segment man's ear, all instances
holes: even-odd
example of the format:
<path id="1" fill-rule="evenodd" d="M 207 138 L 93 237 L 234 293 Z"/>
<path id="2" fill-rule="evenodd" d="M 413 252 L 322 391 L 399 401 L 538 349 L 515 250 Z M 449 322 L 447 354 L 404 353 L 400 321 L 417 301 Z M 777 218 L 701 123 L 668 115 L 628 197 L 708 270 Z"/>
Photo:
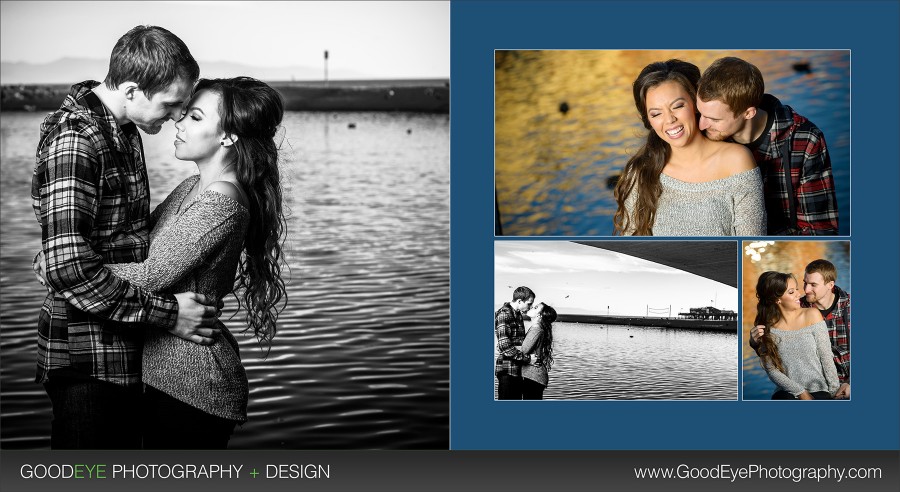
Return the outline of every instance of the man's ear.
<path id="1" fill-rule="evenodd" d="M 757 108 L 755 107 L 750 107 L 745 110 L 745 111 L 743 115 L 743 118 L 749 120 L 753 119 L 756 116 L 757 112 Z"/>
<path id="2" fill-rule="evenodd" d="M 130 81 L 127 81 L 122 83 L 117 86 L 117 90 L 124 94 L 125 98 L 129 100 L 133 100 L 136 94 L 136 92 L 140 90 L 138 84 Z"/>

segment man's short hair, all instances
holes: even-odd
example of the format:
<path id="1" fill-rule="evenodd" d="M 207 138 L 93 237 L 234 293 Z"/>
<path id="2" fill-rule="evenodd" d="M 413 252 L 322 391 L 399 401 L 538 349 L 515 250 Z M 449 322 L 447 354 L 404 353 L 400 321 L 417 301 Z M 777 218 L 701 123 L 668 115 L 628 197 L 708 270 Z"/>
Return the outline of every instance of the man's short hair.
<path id="1" fill-rule="evenodd" d="M 158 92 L 163 91 L 178 79 L 194 83 L 199 77 L 199 66 L 182 40 L 162 27 L 141 25 L 133 28 L 120 38 L 114 47 L 110 57 L 109 70 L 104 82 L 108 89 L 114 89 L 120 84 L 127 81 L 135 82 L 148 99 Z"/>
<path id="2" fill-rule="evenodd" d="M 836 281 L 836 267 L 830 262 L 823 259 L 818 259 L 811 262 L 806 266 L 805 271 L 806 274 L 818 273 L 822 276 L 825 283 Z"/>
<path id="3" fill-rule="evenodd" d="M 513 294 L 513 301 L 521 300 L 526 301 L 529 299 L 533 299 L 535 296 L 534 292 L 530 288 L 523 286 L 519 286 L 521 287 L 516 288 Z"/>
<path id="4" fill-rule="evenodd" d="M 764 82 L 760 70 L 754 65 L 739 58 L 733 57 L 724 57 L 715 61 L 705 70 L 700 79 L 697 96 L 701 100 L 706 102 L 716 100 L 722 101 L 730 107 L 734 115 L 738 115 L 751 107 L 758 107 L 761 103 L 764 92 Z"/>

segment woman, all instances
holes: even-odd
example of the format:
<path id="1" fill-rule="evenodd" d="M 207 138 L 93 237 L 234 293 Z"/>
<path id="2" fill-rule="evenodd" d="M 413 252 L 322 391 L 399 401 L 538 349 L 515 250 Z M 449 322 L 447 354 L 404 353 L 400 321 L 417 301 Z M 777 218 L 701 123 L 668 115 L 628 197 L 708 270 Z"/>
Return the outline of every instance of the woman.
<path id="1" fill-rule="evenodd" d="M 282 195 L 278 167 L 278 150 L 273 139 L 284 115 L 281 96 L 267 85 L 250 77 L 228 79 L 200 80 L 181 119 L 176 124 L 175 154 L 178 159 L 196 162 L 200 173 L 185 180 L 152 213 L 151 243 L 145 262 L 106 265 L 114 274 L 150 291 L 176 293 L 190 290 L 220 299 L 233 291 L 247 314 L 247 323 L 261 343 L 269 344 L 275 334 L 279 305 L 286 292 L 280 274 L 282 258 L 281 241 L 285 226 L 282 210 Z M 236 424 L 247 421 L 248 381 L 239 356 L 237 341 L 219 320 L 222 335 L 210 346 L 193 343 L 160 330 L 147 330 L 143 351 L 142 369 L 146 390 L 144 447 L 154 449 L 225 448 Z"/>
<path id="2" fill-rule="evenodd" d="M 762 179 L 751 153 L 742 145 L 708 140 L 700 130 L 698 114 L 695 108 L 696 88 L 701 72 L 692 63 L 674 60 L 652 63 L 643 69 L 633 85 L 635 104 L 645 126 L 650 131 L 645 144 L 627 163 L 615 189 L 618 207 L 614 217 L 615 234 L 621 235 L 691 236 L 696 235 L 713 236 L 734 235 L 753 236 L 766 234 L 766 222 Z"/>
<path id="3" fill-rule="evenodd" d="M 832 399 L 840 386 L 836 369 L 832 357 L 831 347 L 826 324 L 817 308 L 801 308 L 800 299 L 805 295 L 798 287 L 796 279 L 790 273 L 765 272 L 759 277 L 756 289 L 758 301 L 755 325 L 762 325 L 766 327 L 760 339 L 759 352 L 762 364 L 771 380 L 781 389 L 773 399 Z"/>
<path id="4" fill-rule="evenodd" d="M 535 364 L 526 364 L 522 366 L 523 388 L 523 400 L 542 400 L 544 390 L 548 384 L 549 378 L 548 374 L 553 364 L 552 345 L 553 338 L 552 329 L 552 324 L 557 318 L 557 312 L 551 307 L 542 303 L 537 303 L 527 313 L 532 322 L 526 333 L 521 350 L 525 355 L 536 354 L 537 360 Z"/>

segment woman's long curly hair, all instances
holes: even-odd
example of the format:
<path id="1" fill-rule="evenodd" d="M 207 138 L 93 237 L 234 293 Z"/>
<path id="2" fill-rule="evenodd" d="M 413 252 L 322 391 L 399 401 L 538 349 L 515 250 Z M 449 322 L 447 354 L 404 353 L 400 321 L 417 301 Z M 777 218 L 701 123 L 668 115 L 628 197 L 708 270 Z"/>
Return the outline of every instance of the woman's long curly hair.
<path id="1" fill-rule="evenodd" d="M 783 372 L 784 368 L 774 336 L 770 333 L 770 329 L 783 318 L 777 301 L 785 293 L 788 287 L 788 279 L 794 279 L 793 274 L 771 271 L 767 271 L 760 275 L 756 287 L 756 294 L 758 301 L 754 326 L 761 325 L 765 326 L 764 334 L 759 338 L 759 354 L 765 367 L 767 363 Z"/>
<path id="2" fill-rule="evenodd" d="M 221 130 L 237 138 L 232 145 L 236 175 L 247 195 L 250 215 L 249 224 L 244 239 L 244 251 L 240 260 L 234 292 L 240 306 L 246 309 L 248 329 L 252 329 L 260 343 L 269 346 L 276 332 L 276 320 L 287 299 L 285 284 L 281 277 L 281 269 L 284 262 L 282 247 L 286 224 L 282 209 L 283 196 L 278 165 L 279 151 L 274 139 L 283 118 L 284 104 L 281 95 L 268 85 L 250 77 L 199 80 L 193 93 L 206 89 L 220 95 Z"/>
<path id="3" fill-rule="evenodd" d="M 655 62 L 648 65 L 643 69 L 633 84 L 633 93 L 636 107 L 646 129 L 650 130 L 645 144 L 629 159 L 615 188 L 615 197 L 618 205 L 614 218 L 614 231 L 618 236 L 633 230 L 633 235 L 652 235 L 658 201 L 662 191 L 660 176 L 671 154 L 671 147 L 652 129 L 647 112 L 646 95 L 649 89 L 668 81 L 674 81 L 680 84 L 690 96 L 692 106 L 696 98 L 697 86 L 701 75 L 698 66 L 674 58 L 664 62 Z M 625 202 L 628 196 L 636 191 L 638 195 L 632 213 L 634 223 L 625 208 Z"/>
<path id="4" fill-rule="evenodd" d="M 540 358 L 541 364 L 548 371 L 550 371 L 553 363 L 552 343 L 553 343 L 552 323 L 556 321 L 557 317 L 557 313 L 553 307 L 542 303 L 542 307 L 539 313 L 539 325 L 541 329 L 541 338 L 539 341 L 540 351 L 536 355 Z"/>

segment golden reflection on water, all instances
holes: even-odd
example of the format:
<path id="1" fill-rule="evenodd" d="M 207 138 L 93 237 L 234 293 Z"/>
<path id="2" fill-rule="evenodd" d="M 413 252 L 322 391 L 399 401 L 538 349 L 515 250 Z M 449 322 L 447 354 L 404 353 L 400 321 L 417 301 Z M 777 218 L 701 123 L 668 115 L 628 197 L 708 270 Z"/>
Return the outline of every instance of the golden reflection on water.
<path id="1" fill-rule="evenodd" d="M 617 207 L 607 181 L 618 174 L 629 157 L 637 151 L 647 134 L 634 107 L 632 83 L 644 66 L 652 62 L 678 58 L 694 63 L 702 70 L 721 56 L 738 56 L 758 66 L 767 82 L 791 76 L 791 60 L 817 57 L 813 64 L 850 63 L 840 56 L 822 52 L 760 51 L 708 51 L 686 50 L 658 51 L 610 50 L 496 51 L 495 59 L 495 180 L 503 230 L 505 235 L 612 235 L 611 218 Z M 562 103 L 569 105 L 567 113 L 559 110 Z"/>

